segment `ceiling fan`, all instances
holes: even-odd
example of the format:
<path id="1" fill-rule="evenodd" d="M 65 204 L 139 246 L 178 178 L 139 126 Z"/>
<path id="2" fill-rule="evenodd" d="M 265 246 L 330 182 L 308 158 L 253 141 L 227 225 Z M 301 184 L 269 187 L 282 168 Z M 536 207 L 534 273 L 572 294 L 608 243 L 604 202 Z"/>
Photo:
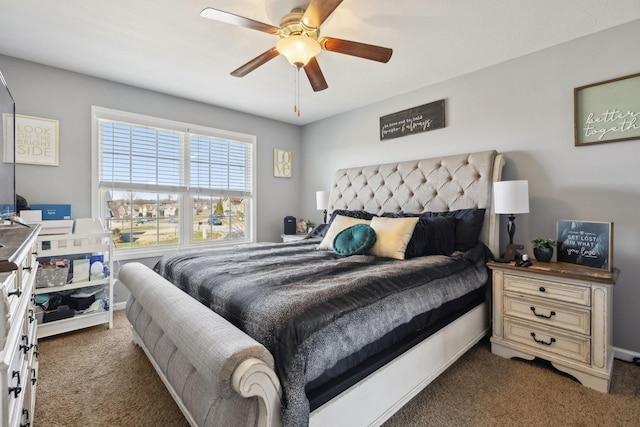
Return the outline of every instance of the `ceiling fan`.
<path id="1" fill-rule="evenodd" d="M 205 8 L 200 15 L 202 17 L 275 35 L 280 37 L 275 46 L 231 72 L 231 76 L 242 77 L 272 59 L 281 54 L 287 58 L 289 62 L 298 69 L 303 68 L 309 80 L 314 91 L 321 91 L 328 87 L 327 83 L 315 57 L 321 50 L 325 50 L 358 57 L 384 63 L 388 62 L 392 54 L 392 49 L 363 43 L 328 37 L 320 37 L 320 27 L 336 8 L 341 4 L 342 0 L 312 0 L 306 9 L 296 8 L 282 18 L 279 27 L 274 26 L 230 13 L 211 8 Z"/>

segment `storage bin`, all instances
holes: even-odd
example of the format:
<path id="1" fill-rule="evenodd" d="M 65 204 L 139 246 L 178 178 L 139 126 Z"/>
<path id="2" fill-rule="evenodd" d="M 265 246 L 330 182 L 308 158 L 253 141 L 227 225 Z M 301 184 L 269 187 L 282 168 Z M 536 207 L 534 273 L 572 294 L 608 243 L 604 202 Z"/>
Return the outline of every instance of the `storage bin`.
<path id="1" fill-rule="evenodd" d="M 53 286 L 59 286 L 66 285 L 69 272 L 69 261 L 64 259 L 64 263 L 59 266 L 50 264 L 44 265 L 39 267 L 36 276 L 36 288 L 41 288 Z"/>

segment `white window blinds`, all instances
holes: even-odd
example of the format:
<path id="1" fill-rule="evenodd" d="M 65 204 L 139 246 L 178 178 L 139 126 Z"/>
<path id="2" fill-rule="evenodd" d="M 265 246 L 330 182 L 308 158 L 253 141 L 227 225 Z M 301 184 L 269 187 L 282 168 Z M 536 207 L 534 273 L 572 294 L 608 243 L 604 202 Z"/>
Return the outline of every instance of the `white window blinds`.
<path id="1" fill-rule="evenodd" d="M 186 184 L 184 180 L 185 161 L 184 163 L 185 139 L 184 133 L 170 130 L 131 124 L 116 121 L 100 120 L 99 124 L 101 161 L 100 166 L 100 186 L 118 189 L 145 190 L 181 192 L 186 190 Z"/>
<path id="2" fill-rule="evenodd" d="M 252 192 L 252 181 L 251 177 L 252 165 L 252 145 L 244 142 L 219 139 L 201 135 L 191 134 L 190 139 L 190 180 L 189 185 L 192 193 L 200 193 L 221 194 L 227 196 L 249 196 Z"/>
<path id="3" fill-rule="evenodd" d="M 162 191 L 213 195 L 238 196 L 246 197 L 252 194 L 252 144 L 241 141 L 236 141 L 174 130 L 110 120 L 99 120 L 99 131 L 100 169 L 99 184 L 101 188 L 154 191 Z"/>

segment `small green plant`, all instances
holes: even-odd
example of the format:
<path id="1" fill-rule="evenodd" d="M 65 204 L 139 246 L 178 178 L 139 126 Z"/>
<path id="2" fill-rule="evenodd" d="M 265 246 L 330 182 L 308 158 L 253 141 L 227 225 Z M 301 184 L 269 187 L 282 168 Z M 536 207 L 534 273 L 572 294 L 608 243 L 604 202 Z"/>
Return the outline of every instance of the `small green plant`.
<path id="1" fill-rule="evenodd" d="M 540 237 L 537 237 L 532 240 L 533 246 L 535 248 L 541 249 L 542 248 L 554 248 L 557 243 L 557 241 L 553 239 L 549 239 Z"/>
<path id="2" fill-rule="evenodd" d="M 306 221 L 308 227 L 310 228 L 314 228 L 316 224 L 313 222 L 309 220 Z"/>

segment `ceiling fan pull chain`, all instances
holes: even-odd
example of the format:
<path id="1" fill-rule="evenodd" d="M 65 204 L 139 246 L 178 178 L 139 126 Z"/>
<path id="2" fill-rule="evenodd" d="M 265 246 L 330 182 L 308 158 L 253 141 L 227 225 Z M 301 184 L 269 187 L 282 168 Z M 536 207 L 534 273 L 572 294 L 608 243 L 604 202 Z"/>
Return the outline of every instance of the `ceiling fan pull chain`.
<path id="1" fill-rule="evenodd" d="M 300 105 L 299 92 L 299 73 L 300 67 L 296 66 L 294 66 L 295 72 L 294 81 L 295 85 L 294 98 L 295 96 L 294 105 L 294 111 L 299 117 L 300 115 L 300 110 L 299 103 Z"/>

